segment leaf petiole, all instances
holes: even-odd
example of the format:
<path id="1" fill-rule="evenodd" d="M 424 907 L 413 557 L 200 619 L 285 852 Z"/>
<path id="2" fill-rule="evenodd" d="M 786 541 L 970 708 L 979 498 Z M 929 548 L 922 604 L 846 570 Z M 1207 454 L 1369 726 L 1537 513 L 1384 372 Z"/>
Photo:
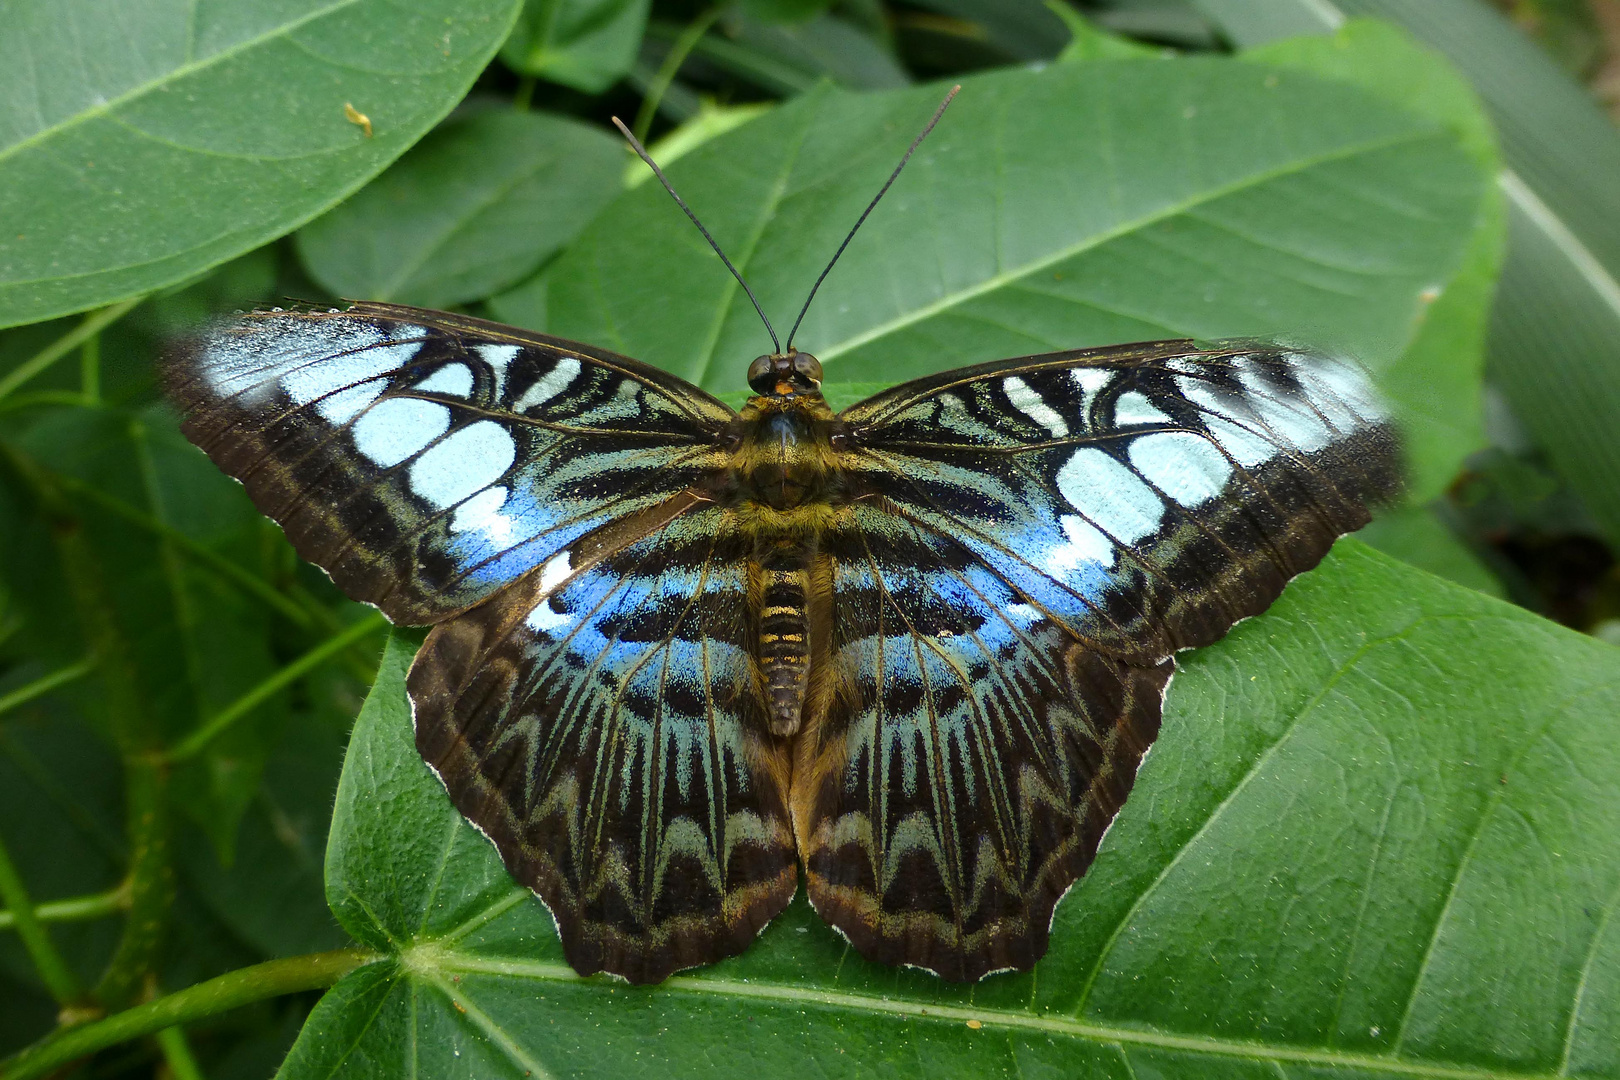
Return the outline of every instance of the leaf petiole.
<path id="1" fill-rule="evenodd" d="M 0 1063 L 0 1080 L 22 1080 L 42 1076 L 109 1046 L 199 1020 L 256 1001 L 330 986 L 353 969 L 382 959 L 379 955 L 356 946 L 327 952 L 274 960 L 237 970 L 102 1019 L 58 1031 Z"/>

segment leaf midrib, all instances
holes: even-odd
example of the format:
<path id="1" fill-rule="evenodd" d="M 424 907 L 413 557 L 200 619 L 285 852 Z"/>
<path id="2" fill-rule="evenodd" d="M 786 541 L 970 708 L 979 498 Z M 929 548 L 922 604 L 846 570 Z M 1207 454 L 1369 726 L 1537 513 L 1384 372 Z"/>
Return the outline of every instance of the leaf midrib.
<path id="1" fill-rule="evenodd" d="M 660 984 L 658 990 L 796 1004 L 918 1020 L 963 1024 L 973 1020 L 987 1028 L 997 1026 L 1091 1041 L 1294 1064 L 1353 1068 L 1441 1080 L 1487 1080 L 1509 1076 L 1519 1080 L 1553 1080 L 1555 1073 L 1502 1071 L 1483 1067 L 1408 1060 L 1378 1055 L 1203 1036 L 1184 1036 L 1151 1029 L 1089 1023 L 1061 1014 L 1039 1014 L 995 1008 L 920 1003 L 844 991 L 831 991 L 760 981 L 674 975 Z M 463 956 L 426 945 L 413 949 L 403 969 L 443 991 L 443 974 L 487 975 L 581 984 L 588 982 L 564 964 L 544 961 L 508 960 Z M 475 997 L 465 983 L 456 986 L 454 996 L 460 999 Z"/>
<path id="2" fill-rule="evenodd" d="M 982 296 L 1008 286 L 1107 243 L 1220 199 L 1324 164 L 1382 150 L 1449 137 L 1442 129 L 1426 127 L 1399 135 L 1350 144 L 1326 153 L 1293 159 L 1277 167 L 1252 173 L 1135 217 L 1011 269 L 1007 270 L 871 327 L 842 341 L 816 351 L 824 364 L 848 352 Z"/>
<path id="3" fill-rule="evenodd" d="M 95 118 L 107 115 L 131 101 L 267 43 L 284 37 L 303 26 L 360 3 L 364 0 L 334 0 L 330 4 L 223 49 L 202 60 L 188 61 L 165 72 L 159 77 L 132 87 L 115 97 L 83 109 L 60 122 L 43 128 L 8 147 L 0 148 L 0 166 L 17 153 Z"/>

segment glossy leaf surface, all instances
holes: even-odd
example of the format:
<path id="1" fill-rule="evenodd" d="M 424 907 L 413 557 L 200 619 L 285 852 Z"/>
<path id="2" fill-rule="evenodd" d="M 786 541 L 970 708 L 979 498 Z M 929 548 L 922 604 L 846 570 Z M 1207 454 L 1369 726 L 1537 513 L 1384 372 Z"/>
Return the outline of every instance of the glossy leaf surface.
<path id="1" fill-rule="evenodd" d="M 556 116 L 488 107 L 445 122 L 373 183 L 298 233 L 299 252 L 312 277 L 336 295 L 441 308 L 488 296 L 530 273 L 572 239 L 616 193 L 626 154 L 620 141 L 596 128 Z"/>
<path id="2" fill-rule="evenodd" d="M 107 303 L 173 284 L 258 246 L 317 215 L 381 171 L 453 107 L 504 38 L 516 10 L 515 0 L 426 0 L 407 9 L 379 0 L 299 0 L 277 5 L 205 5 L 159 0 L 109 6 L 89 0 L 22 0 L 6 6 L 0 44 L 0 219 L 8 223 L 0 240 L 0 326 L 32 321 Z"/>

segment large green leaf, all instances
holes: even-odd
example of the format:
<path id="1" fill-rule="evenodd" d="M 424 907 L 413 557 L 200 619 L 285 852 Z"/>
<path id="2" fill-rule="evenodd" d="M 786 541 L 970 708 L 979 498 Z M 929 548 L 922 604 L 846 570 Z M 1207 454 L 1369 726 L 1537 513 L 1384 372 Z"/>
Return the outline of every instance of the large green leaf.
<path id="1" fill-rule="evenodd" d="M 892 382 L 963 364 L 1057 349 L 1161 337 L 1289 336 L 1348 352 L 1372 366 L 1413 431 L 1414 493 L 1435 495 L 1479 439 L 1468 423 L 1433 423 L 1478 412 L 1477 357 L 1442 349 L 1412 349 L 1436 297 L 1479 263 L 1471 256 L 1492 195 L 1480 148 L 1453 112 L 1470 108 L 1466 91 L 1432 54 L 1369 36 L 1346 36 L 1341 51 L 1369 82 L 1399 63 L 1415 69 L 1388 95 L 1296 70 L 1297 64 L 1211 59 L 1098 61 L 975 76 L 821 289 L 797 342 L 823 359 L 834 396 L 840 384 Z M 813 279 L 939 98 L 938 87 L 862 96 L 822 89 L 703 146 L 671 166 L 670 177 L 746 275 L 773 320 L 789 324 Z M 741 291 L 662 192 L 646 184 L 615 202 L 541 278 L 493 301 L 501 318 L 638 356 L 721 392 L 740 389 L 744 365 L 769 344 Z M 1470 310 L 1476 327 L 1484 315 L 1482 295 Z"/>
<path id="2" fill-rule="evenodd" d="M 647 22 L 650 0 L 526 0 L 516 26 L 501 49 L 502 60 L 515 70 L 592 93 L 600 93 L 626 74 L 635 60 Z"/>
<path id="3" fill-rule="evenodd" d="M 33 321 L 118 300 L 177 282 L 283 234 L 335 203 L 380 171 L 450 110 L 498 47 L 517 11 L 517 0 L 421 0 L 407 7 L 384 0 L 289 0 L 276 4 L 197 5 L 183 0 L 128 0 L 112 6 L 93 0 L 10 0 L 0 16 L 0 222 L 0 326 Z M 346 115 L 346 106 L 369 120 L 369 131 Z"/>
<path id="4" fill-rule="evenodd" d="M 1240 625 L 1224 643 L 1184 657 L 1167 703 L 1164 731 L 1092 870 L 1058 909 L 1049 954 L 1031 974 L 998 976 L 969 987 L 864 962 L 799 901 L 741 957 L 643 989 L 569 972 L 544 909 L 506 876 L 491 845 L 459 816 L 415 752 L 403 679 L 413 646 L 395 640 L 351 740 L 327 852 L 328 898 L 344 927 L 387 958 L 346 978 L 317 1007 L 281 1073 L 282 1078 L 426 1076 L 874 1076 L 1094 1076 L 1098 1077 L 1620 1075 L 1620 751 L 1611 724 L 1620 704 L 1620 651 L 1404 566 L 1348 540 L 1322 568 L 1295 583 L 1270 613 Z"/>
<path id="5" fill-rule="evenodd" d="M 600 129 L 558 116 L 487 107 L 453 118 L 427 137 L 374 182 L 297 234 L 299 252 L 312 277 L 336 295 L 441 308 L 484 297 L 525 277 L 569 241 L 619 190 L 625 154 L 621 140 Z"/>
<path id="6" fill-rule="evenodd" d="M 1620 536 L 1620 398 L 1620 183 L 1620 134 L 1590 96 L 1487 2 L 1463 0 L 1196 0 L 1198 6 L 1217 18 L 1234 41 L 1248 44 L 1286 35 L 1328 32 L 1350 15 L 1376 15 L 1397 22 L 1454 62 L 1479 92 L 1499 130 L 1506 167 L 1499 178 L 1508 210 L 1509 251 L 1490 334 L 1490 369 L 1526 427 L 1613 539 Z"/>

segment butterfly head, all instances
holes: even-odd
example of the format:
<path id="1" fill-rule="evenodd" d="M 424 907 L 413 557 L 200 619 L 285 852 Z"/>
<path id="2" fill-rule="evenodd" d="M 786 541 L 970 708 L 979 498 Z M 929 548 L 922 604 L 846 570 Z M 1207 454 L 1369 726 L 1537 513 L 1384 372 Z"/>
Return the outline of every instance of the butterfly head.
<path id="1" fill-rule="evenodd" d="M 786 352 L 759 356 L 749 366 L 747 379 L 750 387 L 756 394 L 780 397 L 819 393 L 823 373 L 820 362 L 810 354 L 791 349 Z"/>

